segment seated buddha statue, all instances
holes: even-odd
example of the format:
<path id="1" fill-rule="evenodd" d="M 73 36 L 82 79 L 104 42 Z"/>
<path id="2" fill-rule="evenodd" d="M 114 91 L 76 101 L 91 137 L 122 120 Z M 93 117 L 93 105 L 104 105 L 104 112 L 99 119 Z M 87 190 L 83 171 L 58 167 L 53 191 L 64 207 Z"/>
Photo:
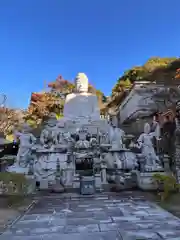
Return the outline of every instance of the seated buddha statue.
<path id="1" fill-rule="evenodd" d="M 64 119 L 69 120 L 75 121 L 76 120 L 82 120 L 89 121 L 100 120 L 100 109 L 99 109 L 97 96 L 88 92 L 88 80 L 87 76 L 83 73 L 80 73 L 76 76 L 75 81 L 75 91 L 72 93 L 67 95 L 66 98 L 64 108 Z"/>

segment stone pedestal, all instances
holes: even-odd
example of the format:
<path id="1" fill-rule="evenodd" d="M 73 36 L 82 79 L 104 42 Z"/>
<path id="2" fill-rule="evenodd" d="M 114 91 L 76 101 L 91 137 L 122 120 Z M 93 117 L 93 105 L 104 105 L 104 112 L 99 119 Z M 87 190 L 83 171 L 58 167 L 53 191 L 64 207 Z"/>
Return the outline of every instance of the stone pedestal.
<path id="1" fill-rule="evenodd" d="M 129 173 L 124 173 L 124 180 L 125 178 L 124 185 L 125 189 L 129 189 L 137 186 L 137 178 L 134 173 L 135 172 L 131 172 Z"/>
<path id="2" fill-rule="evenodd" d="M 75 174 L 74 177 L 73 184 L 73 188 L 76 189 L 80 189 L 80 179 L 79 174 Z"/>
<path id="3" fill-rule="evenodd" d="M 102 189 L 101 176 L 102 175 L 98 173 L 96 174 L 95 175 L 95 189 L 101 191 Z"/>
<path id="4" fill-rule="evenodd" d="M 137 171 L 136 173 L 137 177 L 137 185 L 140 189 L 145 190 L 157 190 L 157 186 L 153 178 L 154 174 L 160 174 L 164 175 L 167 173 L 163 172 L 147 172 L 141 173 Z"/>
<path id="5" fill-rule="evenodd" d="M 83 195 L 91 195 L 95 193 L 95 187 L 94 176 L 82 176 L 80 180 L 80 193 Z"/>
<path id="6" fill-rule="evenodd" d="M 36 182 L 33 176 L 26 176 L 28 186 L 27 189 L 27 194 L 33 194 L 35 192 L 36 188 Z"/>
<path id="7" fill-rule="evenodd" d="M 39 185 L 40 190 L 48 190 L 49 186 L 49 182 L 48 179 L 44 179 L 42 180 L 41 178 L 40 183 L 40 187 Z"/>
<path id="8" fill-rule="evenodd" d="M 52 192 L 57 193 L 63 193 L 64 191 L 64 187 L 60 184 L 60 180 L 55 180 L 54 184 L 51 186 L 51 188 Z"/>
<path id="9" fill-rule="evenodd" d="M 64 170 L 63 175 L 64 182 L 64 186 L 68 188 L 72 188 L 73 187 L 74 175 L 74 169 L 72 168 L 68 168 Z"/>

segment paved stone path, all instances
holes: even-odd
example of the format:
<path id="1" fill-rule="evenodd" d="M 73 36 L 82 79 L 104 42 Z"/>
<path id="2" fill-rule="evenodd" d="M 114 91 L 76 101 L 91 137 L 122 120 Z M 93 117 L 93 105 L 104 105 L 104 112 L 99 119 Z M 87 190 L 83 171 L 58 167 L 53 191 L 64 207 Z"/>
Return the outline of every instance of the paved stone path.
<path id="1" fill-rule="evenodd" d="M 26 213 L 21 219 L 2 235 L 0 236 L 0 240 L 137 240 L 157 240 L 161 239 L 176 240 L 180 240 L 180 220 L 171 214 L 163 210 L 154 204 L 147 201 L 139 197 L 132 198 L 129 194 L 119 193 L 118 195 L 104 194 L 95 195 L 93 198 L 74 195 L 70 197 L 62 198 L 62 195 L 56 195 L 48 197 L 42 197 L 29 212 Z"/>

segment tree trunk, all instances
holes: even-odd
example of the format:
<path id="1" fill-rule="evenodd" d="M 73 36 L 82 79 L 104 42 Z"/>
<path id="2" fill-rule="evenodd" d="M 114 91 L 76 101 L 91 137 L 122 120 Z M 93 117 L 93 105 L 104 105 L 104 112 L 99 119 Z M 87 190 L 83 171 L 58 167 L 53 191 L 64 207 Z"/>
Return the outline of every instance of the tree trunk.
<path id="1" fill-rule="evenodd" d="M 174 165 L 177 181 L 177 183 L 180 183 L 180 120 L 178 119 L 177 118 L 176 125 L 176 132 L 175 147 Z"/>

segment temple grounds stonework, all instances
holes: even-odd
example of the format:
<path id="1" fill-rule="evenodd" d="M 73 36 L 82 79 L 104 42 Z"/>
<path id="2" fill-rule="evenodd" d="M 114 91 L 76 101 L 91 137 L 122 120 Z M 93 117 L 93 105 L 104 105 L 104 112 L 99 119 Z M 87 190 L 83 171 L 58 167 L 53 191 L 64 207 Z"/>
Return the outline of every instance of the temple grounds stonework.
<path id="1" fill-rule="evenodd" d="M 145 239 L 158 240 L 162 239 L 175 240 L 180 240 L 180 220 L 170 213 L 165 211 L 155 204 L 150 202 L 139 196 L 132 197 L 132 192 L 122 192 L 120 193 L 111 193 L 97 194 L 92 197 L 90 196 L 85 197 L 77 194 L 70 194 L 52 195 L 40 198 L 35 204 L 25 215 L 3 234 L 0 236 L 0 240 L 20 240 L 24 239 L 33 240 L 51 240 L 49 239 L 74 240 L 126 240 Z"/>

